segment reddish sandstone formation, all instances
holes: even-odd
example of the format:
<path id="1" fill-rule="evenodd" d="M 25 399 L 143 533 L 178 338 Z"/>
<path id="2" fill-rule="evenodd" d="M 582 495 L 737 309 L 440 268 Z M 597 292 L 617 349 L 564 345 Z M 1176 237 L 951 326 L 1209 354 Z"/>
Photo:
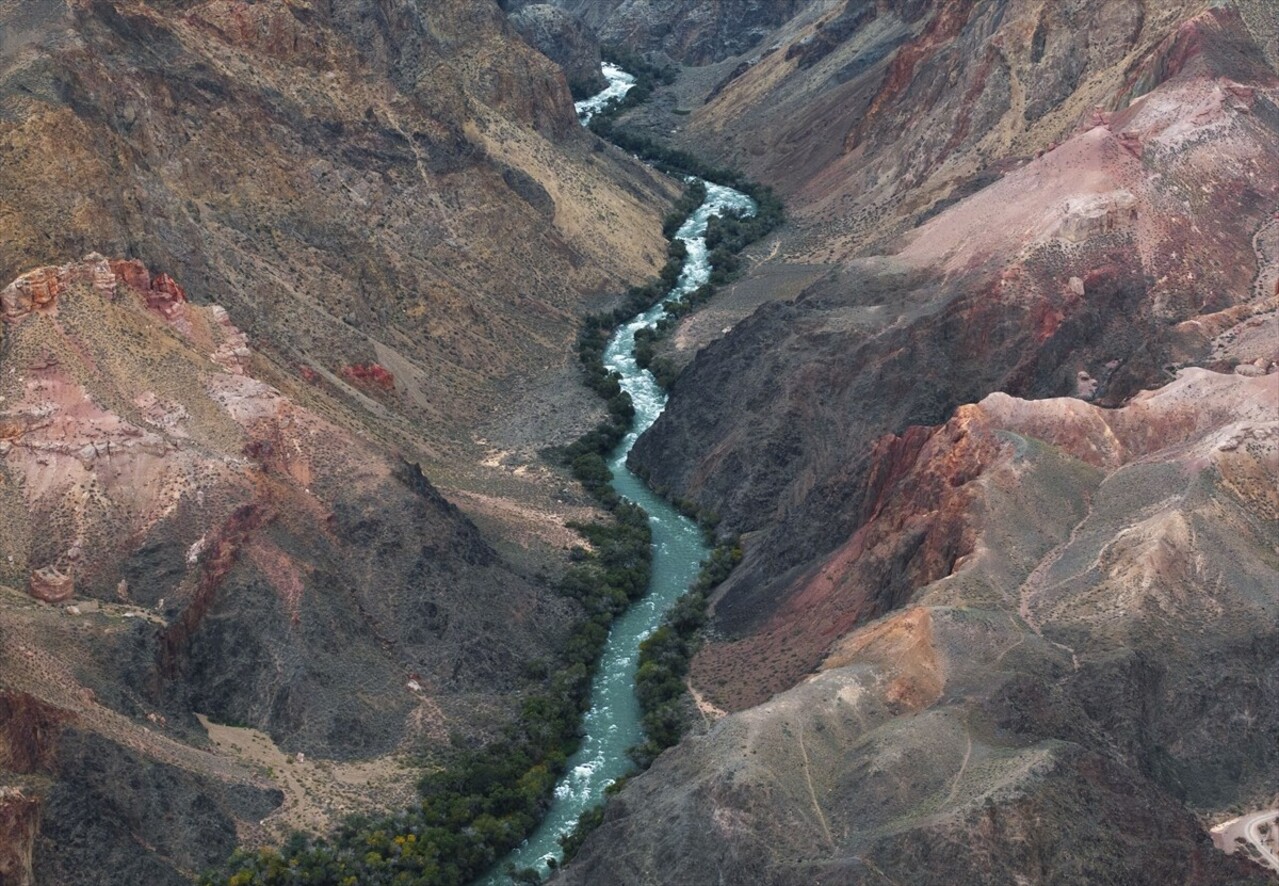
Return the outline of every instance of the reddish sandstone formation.
<path id="1" fill-rule="evenodd" d="M 364 364 L 354 364 L 343 367 L 341 371 L 342 376 L 364 386 L 385 391 L 393 391 L 395 387 L 395 378 L 393 374 L 377 363 L 368 363 Z"/>
<path id="2" fill-rule="evenodd" d="M 39 828 L 40 802 L 38 798 L 27 794 L 20 788 L 0 787 L 0 882 L 8 886 L 34 886 L 33 857 L 35 843 Z"/>
<path id="3" fill-rule="evenodd" d="M 32 572 L 28 584 L 29 594 L 39 600 L 49 603 L 57 603 L 66 601 L 74 595 L 74 581 L 72 576 L 64 573 L 51 566 L 46 566 Z"/>
<path id="4" fill-rule="evenodd" d="M 143 298 L 147 306 L 170 318 L 174 317 L 179 306 L 187 302 L 186 293 L 171 276 L 162 273 L 152 278 L 147 268 L 136 260 L 110 261 L 95 253 L 86 256 L 83 260 L 59 267 L 43 267 L 23 274 L 0 291 L 0 308 L 7 323 L 15 324 L 33 312 L 55 311 L 58 299 L 78 284 L 86 284 L 101 297 L 114 298 L 118 284 Z"/>
<path id="5" fill-rule="evenodd" d="M 167 274 L 162 273 L 156 276 L 151 282 L 146 296 L 148 307 L 161 312 L 167 317 L 172 316 L 187 299 L 185 291 Z"/>

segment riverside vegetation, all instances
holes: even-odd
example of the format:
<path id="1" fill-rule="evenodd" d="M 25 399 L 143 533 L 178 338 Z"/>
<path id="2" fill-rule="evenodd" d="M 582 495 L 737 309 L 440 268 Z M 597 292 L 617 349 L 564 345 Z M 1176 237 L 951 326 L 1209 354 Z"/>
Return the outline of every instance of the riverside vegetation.
<path id="1" fill-rule="evenodd" d="M 572 525 L 592 546 L 575 552 L 576 563 L 560 581 L 560 592 L 580 603 L 585 617 L 574 627 L 542 689 L 532 693 L 499 739 L 481 748 L 459 751 L 439 770 L 424 775 L 419 783 L 420 803 L 397 813 L 379 816 L 353 815 L 328 837 L 296 833 L 278 850 L 236 851 L 224 873 L 203 875 L 201 886 L 270 886 L 299 883 L 460 886 L 473 880 L 529 836 L 545 812 L 557 780 L 581 739 L 581 718 L 589 706 L 591 681 L 613 620 L 647 590 L 651 572 L 651 531 L 645 510 L 617 495 L 605 456 L 627 434 L 635 409 L 617 374 L 607 371 L 602 357 L 613 327 L 659 302 L 678 280 L 687 252 L 674 233 L 707 197 L 702 177 L 724 182 L 752 197 L 760 208 L 756 217 L 713 217 L 706 236 L 714 271 L 711 283 L 667 307 L 674 317 L 685 315 L 737 271 L 736 253 L 775 228 L 783 219 L 782 205 L 769 189 L 744 179 L 737 171 L 712 167 L 697 158 L 617 127 L 618 113 L 638 103 L 628 97 L 590 122 L 591 130 L 664 171 L 688 179 L 687 187 L 663 225 L 669 241 L 667 261 L 657 278 L 629 290 L 616 309 L 586 317 L 577 343 L 586 383 L 607 403 L 607 418 L 557 455 L 613 520 Z M 661 627 L 642 643 L 636 683 L 647 741 L 630 752 L 641 769 L 679 740 L 685 726 L 683 681 L 705 616 L 706 594 L 727 576 L 742 554 L 735 538 L 715 548 L 695 583 L 666 616 Z M 584 812 L 575 831 L 561 840 L 567 861 L 603 815 L 603 805 Z M 662 73 L 627 57 L 636 70 L 639 95 L 646 99 Z M 510 871 L 513 879 L 537 881 L 536 871 Z M 708 533 L 713 535 L 714 515 L 696 514 Z"/>
<path id="2" fill-rule="evenodd" d="M 719 286 L 731 281 L 740 270 L 739 253 L 777 228 L 784 220 L 784 205 L 771 188 L 752 181 L 733 168 L 715 166 L 686 151 L 663 144 L 647 136 L 621 127 L 617 122 L 623 114 L 648 100 L 657 85 L 670 83 L 674 77 L 669 69 L 651 65 L 641 58 L 614 48 L 605 50 L 605 59 L 635 75 L 636 84 L 621 101 L 595 114 L 587 125 L 592 131 L 670 175 L 694 179 L 682 199 L 664 221 L 663 232 L 669 239 L 705 196 L 704 186 L 697 178 L 713 181 L 734 188 L 752 198 L 758 210 L 751 216 L 722 215 L 711 218 L 705 237 L 713 271 L 709 282 L 680 299 L 666 303 L 666 316 L 653 328 L 637 332 L 635 357 L 640 367 L 650 370 L 663 388 L 669 388 L 679 371 L 668 359 L 655 356 L 655 343 L 671 331 L 681 318 L 709 300 Z"/>

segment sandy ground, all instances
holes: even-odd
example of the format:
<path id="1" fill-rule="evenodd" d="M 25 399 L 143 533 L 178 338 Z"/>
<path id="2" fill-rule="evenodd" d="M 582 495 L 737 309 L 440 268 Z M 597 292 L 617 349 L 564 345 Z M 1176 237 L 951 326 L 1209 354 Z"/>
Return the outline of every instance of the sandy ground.
<path id="1" fill-rule="evenodd" d="M 727 711 L 715 705 L 703 696 L 690 679 L 685 679 L 685 685 L 690 695 L 707 728 L 720 719 L 727 716 Z"/>
<path id="2" fill-rule="evenodd" d="M 1248 814 L 1214 826 L 1211 830 L 1214 846 L 1230 854 L 1243 850 L 1255 862 L 1270 869 L 1279 876 L 1279 809 L 1271 809 Z"/>
<path id="3" fill-rule="evenodd" d="M 215 724 L 203 715 L 197 715 L 217 751 L 253 769 L 284 794 L 284 802 L 271 816 L 260 822 L 256 833 L 241 835 L 255 842 L 280 842 L 294 830 L 324 833 L 349 812 L 406 807 L 412 798 L 417 775 L 403 759 L 393 756 L 358 762 L 339 762 L 283 753 L 266 734 L 254 729 Z"/>

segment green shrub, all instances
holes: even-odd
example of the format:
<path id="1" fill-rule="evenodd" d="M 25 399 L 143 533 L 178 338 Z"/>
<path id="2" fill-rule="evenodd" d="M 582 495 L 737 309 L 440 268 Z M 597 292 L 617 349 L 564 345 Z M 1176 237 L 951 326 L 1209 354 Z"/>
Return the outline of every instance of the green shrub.
<path id="1" fill-rule="evenodd" d="M 716 547 L 704 563 L 696 581 L 668 612 L 661 626 L 641 644 L 636 680 L 636 689 L 642 712 L 646 741 L 629 751 L 633 759 L 641 768 L 646 768 L 661 752 L 679 741 L 686 727 L 684 696 L 689 663 L 698 646 L 698 635 L 706 620 L 706 605 L 710 591 L 725 580 L 742 557 L 740 545 L 735 538 Z"/>

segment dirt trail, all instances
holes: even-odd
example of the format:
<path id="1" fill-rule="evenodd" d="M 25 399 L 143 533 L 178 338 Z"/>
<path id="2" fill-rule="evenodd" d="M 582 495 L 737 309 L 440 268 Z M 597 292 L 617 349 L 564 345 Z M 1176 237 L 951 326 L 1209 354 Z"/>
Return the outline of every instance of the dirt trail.
<path id="1" fill-rule="evenodd" d="M 342 763 L 283 753 L 267 735 L 255 729 L 217 724 L 198 713 L 198 718 L 218 752 L 258 771 L 260 775 L 284 793 L 285 799 L 279 808 L 260 824 L 268 840 L 279 841 L 295 830 L 325 833 L 343 815 L 360 810 L 399 808 L 408 805 L 412 798 L 414 779 L 395 757 L 386 757 L 367 761 Z"/>
<path id="2" fill-rule="evenodd" d="M 1248 814 L 1217 825 L 1211 829 L 1214 845 L 1231 855 L 1243 848 L 1253 861 L 1279 874 L 1279 809 L 1270 809 Z"/>
<path id="3" fill-rule="evenodd" d="M 805 778 L 812 805 L 822 829 L 827 845 L 833 849 L 835 845 L 828 821 L 818 801 L 811 775 L 810 763 L 804 740 L 802 723 L 798 736 L 798 742 L 802 758 Z"/>
<path id="4" fill-rule="evenodd" d="M 694 685 L 691 678 L 686 678 L 685 683 L 687 690 L 708 729 L 713 723 L 727 715 L 727 711 L 715 705 L 707 699 Z"/>

